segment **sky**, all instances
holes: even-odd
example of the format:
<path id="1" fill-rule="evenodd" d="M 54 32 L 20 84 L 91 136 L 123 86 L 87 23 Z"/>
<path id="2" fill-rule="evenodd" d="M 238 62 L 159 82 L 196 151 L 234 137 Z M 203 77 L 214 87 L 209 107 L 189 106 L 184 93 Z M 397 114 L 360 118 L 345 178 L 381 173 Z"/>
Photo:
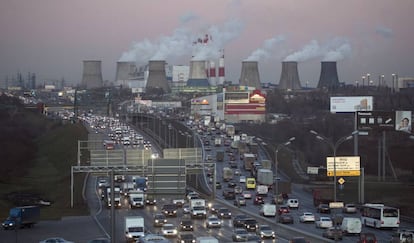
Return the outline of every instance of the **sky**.
<path id="1" fill-rule="evenodd" d="M 82 80 L 83 60 L 102 60 L 103 80 L 114 81 L 117 61 L 134 61 L 139 65 L 146 64 L 150 60 L 165 60 L 172 65 L 188 65 L 192 59 L 217 58 L 218 50 L 224 49 L 225 59 L 226 79 L 237 83 L 240 77 L 242 61 L 251 60 L 258 62 L 261 82 L 279 83 L 283 61 L 297 61 L 299 75 L 302 86 L 315 87 L 318 83 L 322 61 L 336 61 L 340 81 L 351 84 L 361 81 L 368 72 L 375 84 L 380 75 L 385 75 L 386 81 L 390 86 L 393 72 L 400 77 L 414 77 L 414 14 L 414 0 L 408 0 L 284 0 L 118 0 L 73 0 L 69 1 L 49 0 L 0 0 L 0 82 L 7 78 L 11 79 L 20 71 L 25 78 L 29 72 L 36 73 L 37 82 L 65 79 L 66 83 L 77 84 Z M 199 38 L 203 38 L 206 34 L 211 36 L 208 47 L 192 43 Z"/>

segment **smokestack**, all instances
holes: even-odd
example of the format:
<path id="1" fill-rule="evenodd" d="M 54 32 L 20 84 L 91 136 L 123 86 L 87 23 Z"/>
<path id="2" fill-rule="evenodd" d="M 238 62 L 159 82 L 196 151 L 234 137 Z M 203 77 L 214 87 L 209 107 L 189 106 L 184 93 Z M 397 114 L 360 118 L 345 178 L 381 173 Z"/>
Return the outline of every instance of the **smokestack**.
<path id="1" fill-rule="evenodd" d="M 339 86 L 339 82 L 336 62 L 332 61 L 325 61 L 321 62 L 321 72 L 320 77 L 317 88 L 322 88 L 330 90 L 337 88 Z"/>
<path id="2" fill-rule="evenodd" d="M 240 81 L 240 85 L 243 86 L 255 87 L 255 88 L 260 90 L 261 89 L 260 78 L 258 68 L 258 62 L 256 61 L 243 61 L 242 63 L 242 67 Z"/>
<path id="3" fill-rule="evenodd" d="M 216 77 L 216 70 L 215 63 L 214 61 L 210 61 L 209 74 L 210 81 L 210 85 L 215 86 L 217 84 Z"/>
<path id="4" fill-rule="evenodd" d="M 115 81 L 120 82 L 118 81 L 123 81 L 130 80 L 134 78 L 134 74 L 136 70 L 136 67 L 134 62 L 125 62 L 119 61 L 118 63 L 117 61 L 116 77 Z"/>
<path id="5" fill-rule="evenodd" d="M 209 84 L 205 68 L 205 63 L 207 63 L 203 60 L 193 60 L 191 61 L 190 62 L 190 71 L 189 78 L 187 82 L 187 86 L 192 86 L 190 87 L 199 86 L 209 86 Z"/>
<path id="6" fill-rule="evenodd" d="M 218 85 L 223 85 L 225 80 L 225 75 L 224 58 L 224 51 L 223 49 L 223 53 L 220 59 L 219 59 L 218 76 Z"/>
<path id="7" fill-rule="evenodd" d="M 287 90 L 296 90 L 301 89 L 301 86 L 298 73 L 297 62 L 289 61 L 284 61 L 286 62 L 282 62 L 282 70 L 278 88 L 280 89 Z"/>
<path id="8" fill-rule="evenodd" d="M 83 65 L 82 86 L 83 86 L 88 89 L 89 88 L 95 88 L 102 87 L 103 85 L 103 81 L 101 67 L 101 61 L 97 60 L 85 60 L 84 62 L 83 60 Z"/>
<path id="9" fill-rule="evenodd" d="M 170 88 L 166 77 L 165 64 L 166 64 L 165 60 L 156 60 L 152 61 L 149 61 L 149 71 L 147 83 L 146 88 L 163 89 L 164 93 L 168 93 L 170 92 Z"/>

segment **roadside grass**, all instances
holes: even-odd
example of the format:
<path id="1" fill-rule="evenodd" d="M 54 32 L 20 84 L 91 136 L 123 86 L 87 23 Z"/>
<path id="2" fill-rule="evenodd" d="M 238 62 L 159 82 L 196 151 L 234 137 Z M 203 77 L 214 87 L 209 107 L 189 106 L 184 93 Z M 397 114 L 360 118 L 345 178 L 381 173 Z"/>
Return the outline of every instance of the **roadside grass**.
<path id="1" fill-rule="evenodd" d="M 74 207 L 70 208 L 71 198 L 71 166 L 76 164 L 78 140 L 83 140 L 87 139 L 87 130 L 80 124 L 65 124 L 67 125 L 55 126 L 46 130 L 44 134 L 36 141 L 38 148 L 37 157 L 32 168 L 27 168 L 28 172 L 24 177 L 14 178 L 7 184 L 0 184 L 0 190 L 3 195 L 0 201 L 0 213 L 3 218 L 7 216 L 9 209 L 15 205 L 5 199 L 4 195 L 16 192 L 37 194 L 45 200 L 50 200 L 53 205 L 41 207 L 41 219 L 59 219 L 64 216 L 77 215 L 84 215 L 88 213 L 87 206 L 82 197 L 82 189 L 85 175 L 81 174 L 74 176 Z"/>

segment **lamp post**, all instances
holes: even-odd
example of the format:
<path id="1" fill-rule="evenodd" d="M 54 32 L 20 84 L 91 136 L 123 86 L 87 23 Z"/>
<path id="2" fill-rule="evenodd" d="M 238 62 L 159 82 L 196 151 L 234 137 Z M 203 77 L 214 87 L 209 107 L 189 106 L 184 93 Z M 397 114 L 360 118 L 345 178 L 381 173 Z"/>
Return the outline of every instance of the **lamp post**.
<path id="1" fill-rule="evenodd" d="M 333 170 L 334 176 L 334 184 L 333 182 L 334 188 L 334 202 L 338 201 L 337 200 L 336 183 L 337 183 L 336 174 L 336 152 L 339 145 L 348 140 L 352 139 L 354 135 L 358 133 L 358 131 L 355 131 L 350 135 L 342 137 L 338 140 L 335 143 L 330 140 L 324 136 L 323 136 L 319 134 L 315 131 L 314 130 L 310 130 L 310 133 L 314 134 L 316 137 L 318 139 L 325 142 L 326 143 L 332 148 L 333 152 L 333 159 L 334 172 Z"/>
<path id="2" fill-rule="evenodd" d="M 279 144 L 276 149 L 275 152 L 275 174 L 276 178 L 275 185 L 275 192 L 276 202 L 277 204 L 279 190 L 278 185 L 279 187 L 278 180 L 279 182 L 278 173 L 278 153 L 280 149 L 282 146 L 286 146 L 290 144 L 291 142 L 295 140 L 295 137 L 291 137 L 284 143 Z"/>

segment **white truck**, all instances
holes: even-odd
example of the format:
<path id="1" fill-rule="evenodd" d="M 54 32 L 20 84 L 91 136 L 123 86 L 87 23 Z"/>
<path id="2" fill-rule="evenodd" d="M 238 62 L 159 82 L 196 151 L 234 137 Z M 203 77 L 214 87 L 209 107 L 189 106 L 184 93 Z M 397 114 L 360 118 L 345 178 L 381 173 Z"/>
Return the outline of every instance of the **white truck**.
<path id="1" fill-rule="evenodd" d="M 145 195 L 143 192 L 139 191 L 130 191 L 129 196 L 129 203 L 131 208 L 139 208 L 144 207 L 145 203 Z"/>
<path id="2" fill-rule="evenodd" d="M 216 147 L 220 147 L 222 144 L 222 138 L 220 137 L 216 137 L 214 143 Z"/>
<path id="3" fill-rule="evenodd" d="M 224 167 L 223 170 L 223 181 L 226 182 L 227 182 L 233 179 L 233 174 L 234 174 L 232 169 L 228 167 Z"/>
<path id="4" fill-rule="evenodd" d="M 256 185 L 256 194 L 262 196 L 267 196 L 268 190 L 268 186 L 266 185 Z"/>
<path id="5" fill-rule="evenodd" d="M 125 219 L 125 232 L 126 242 L 136 242 L 139 238 L 144 237 L 145 234 L 144 219 L 142 216 L 126 216 Z"/>
<path id="6" fill-rule="evenodd" d="M 275 204 L 266 203 L 264 204 L 263 204 L 260 210 L 260 214 L 263 216 L 268 217 L 275 217 L 277 212 Z"/>
<path id="7" fill-rule="evenodd" d="M 122 185 L 122 193 L 125 197 L 130 195 L 128 194 L 135 189 L 135 186 L 133 182 L 123 182 Z"/>
<path id="8" fill-rule="evenodd" d="M 117 207 L 121 207 L 121 192 L 120 187 L 114 187 L 114 206 Z M 112 195 L 111 194 L 111 187 L 108 187 L 107 190 L 107 198 L 106 196 L 107 202 L 107 207 L 111 207 L 112 206 L 111 199 Z"/>
<path id="9" fill-rule="evenodd" d="M 264 169 L 262 168 L 258 170 L 257 175 L 257 180 L 258 184 L 262 185 L 271 186 L 273 183 L 273 171 L 269 169 Z"/>
<path id="10" fill-rule="evenodd" d="M 194 218 L 206 218 L 207 216 L 206 203 L 204 199 L 191 199 L 190 202 L 190 209 L 191 217 Z"/>
<path id="11" fill-rule="evenodd" d="M 197 243 L 219 243 L 218 239 L 214 237 L 210 236 L 204 236 L 200 237 L 197 237 L 196 240 Z"/>

